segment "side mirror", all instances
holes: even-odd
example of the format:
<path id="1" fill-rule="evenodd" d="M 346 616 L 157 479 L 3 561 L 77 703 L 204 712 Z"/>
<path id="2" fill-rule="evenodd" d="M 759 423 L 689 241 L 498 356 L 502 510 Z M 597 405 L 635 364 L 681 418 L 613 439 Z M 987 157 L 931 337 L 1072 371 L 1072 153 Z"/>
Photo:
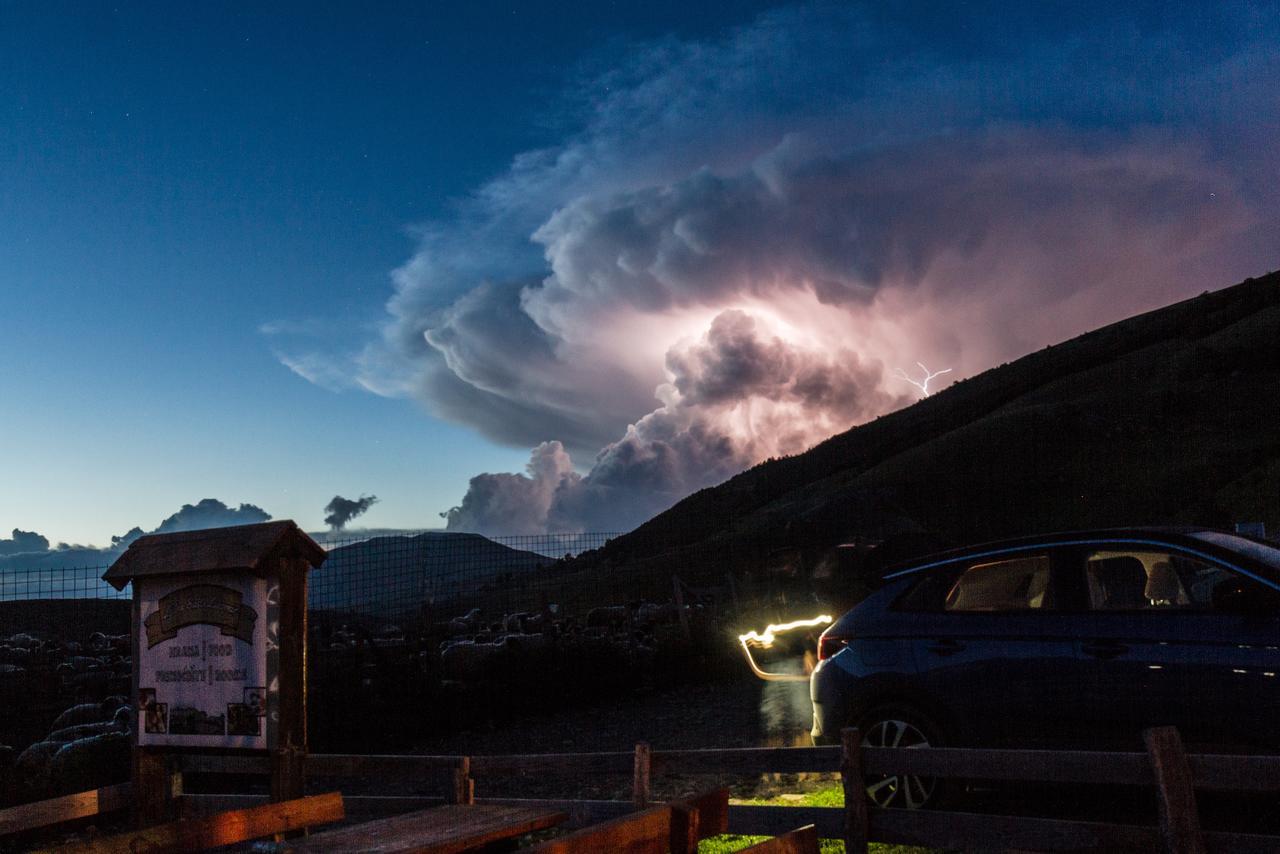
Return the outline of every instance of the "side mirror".
<path id="1" fill-rule="evenodd" d="M 1234 578 L 1230 578 L 1219 582 L 1212 589 L 1212 604 L 1215 611 L 1243 616 L 1270 617 L 1280 612 L 1280 593 Z"/>

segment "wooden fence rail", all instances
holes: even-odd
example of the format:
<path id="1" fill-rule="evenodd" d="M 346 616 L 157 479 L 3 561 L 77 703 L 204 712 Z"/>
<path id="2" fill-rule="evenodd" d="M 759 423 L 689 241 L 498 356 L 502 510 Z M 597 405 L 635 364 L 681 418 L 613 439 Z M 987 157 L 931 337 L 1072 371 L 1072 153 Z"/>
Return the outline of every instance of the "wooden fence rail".
<path id="1" fill-rule="evenodd" d="M 614 818 L 652 802 L 649 789 L 652 776 L 665 774 L 841 773 L 848 794 L 845 808 L 730 805 L 728 826 L 733 833 L 774 835 L 804 824 L 814 824 L 821 836 L 843 838 L 850 854 L 865 851 L 868 840 L 967 850 L 1107 851 L 1164 851 L 1180 853 L 1280 851 L 1280 837 L 1201 830 L 1197 815 L 1195 791 L 1280 792 L 1280 756 L 1186 755 L 1175 731 L 1166 729 L 1147 732 L 1147 752 L 1116 752 L 863 747 L 856 732 L 846 730 L 843 747 L 652 750 L 640 744 L 635 751 L 462 757 L 313 755 L 306 759 L 306 773 L 313 777 L 348 776 L 422 780 L 457 767 L 467 758 L 471 778 L 545 773 L 630 775 L 634 784 L 632 801 L 582 801 L 478 798 L 476 802 L 549 807 L 569 812 L 575 825 Z M 905 774 L 944 778 L 1156 787 L 1161 808 L 1158 825 L 1144 826 L 1072 820 L 935 811 L 886 810 L 870 807 L 860 795 L 865 775 Z M 266 761 L 206 756 L 182 758 L 179 769 L 189 772 L 266 772 Z M 347 799 L 352 815 L 420 807 L 443 799 L 352 795 Z M 223 808 L 245 800 L 198 794 L 186 800 L 199 808 Z"/>

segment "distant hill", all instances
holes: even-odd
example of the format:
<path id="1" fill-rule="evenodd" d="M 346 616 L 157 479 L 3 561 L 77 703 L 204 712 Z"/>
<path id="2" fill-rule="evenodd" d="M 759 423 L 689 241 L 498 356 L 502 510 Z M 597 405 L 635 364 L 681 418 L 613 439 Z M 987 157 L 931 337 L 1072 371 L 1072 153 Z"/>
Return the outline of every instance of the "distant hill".
<path id="1" fill-rule="evenodd" d="M 1184 523 L 1229 526 L 1237 521 L 1264 521 L 1270 533 L 1280 530 L 1280 274 L 1271 274 L 1116 323 L 961 381 L 911 406 L 840 434 L 799 455 L 765 462 L 716 487 L 701 490 L 590 557 L 613 564 L 652 563 L 662 555 L 704 554 L 776 553 L 784 545 L 813 552 L 859 538 L 887 539 L 895 559 L 920 550 L 1035 532 L 1101 526 Z"/>
<path id="2" fill-rule="evenodd" d="M 477 534 L 432 532 L 411 535 L 378 536 L 332 549 L 324 565 L 309 578 L 309 603 L 311 608 L 346 612 L 388 614 L 400 611 L 415 611 L 422 603 L 445 603 L 473 593 L 484 586 L 500 583 L 507 574 L 524 572 L 554 563 L 554 559 L 533 552 L 510 548 Z"/>

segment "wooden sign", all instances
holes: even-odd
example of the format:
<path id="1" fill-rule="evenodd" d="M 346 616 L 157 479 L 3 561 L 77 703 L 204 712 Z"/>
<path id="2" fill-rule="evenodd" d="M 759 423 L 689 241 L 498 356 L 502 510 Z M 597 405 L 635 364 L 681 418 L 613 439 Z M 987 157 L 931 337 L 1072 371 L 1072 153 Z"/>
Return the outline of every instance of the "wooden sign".
<path id="1" fill-rule="evenodd" d="M 137 671 L 140 746 L 166 746 L 268 749 L 275 730 L 266 723 L 277 707 L 278 675 L 278 616 L 270 589 L 274 581 L 243 573 L 210 573 L 192 577 L 145 578 L 136 580 L 140 628 Z"/>

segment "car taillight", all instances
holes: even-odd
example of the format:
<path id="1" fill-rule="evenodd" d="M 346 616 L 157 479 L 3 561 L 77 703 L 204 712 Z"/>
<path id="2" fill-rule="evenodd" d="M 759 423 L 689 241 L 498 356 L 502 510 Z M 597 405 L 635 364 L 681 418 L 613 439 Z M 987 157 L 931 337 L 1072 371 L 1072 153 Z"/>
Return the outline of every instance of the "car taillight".
<path id="1" fill-rule="evenodd" d="M 819 637 L 818 650 L 818 656 L 819 660 L 825 660 L 835 655 L 848 644 L 848 638 L 835 636 L 825 632 Z"/>

